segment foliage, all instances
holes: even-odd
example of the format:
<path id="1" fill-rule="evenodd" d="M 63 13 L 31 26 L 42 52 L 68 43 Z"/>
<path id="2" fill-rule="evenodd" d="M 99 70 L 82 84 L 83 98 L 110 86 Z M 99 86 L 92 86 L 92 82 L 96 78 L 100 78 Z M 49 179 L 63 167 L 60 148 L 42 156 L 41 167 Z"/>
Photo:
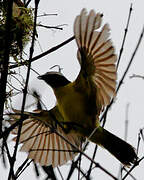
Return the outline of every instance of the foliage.
<path id="1" fill-rule="evenodd" d="M 18 57 L 22 55 L 23 49 L 28 42 L 29 42 L 32 35 L 33 19 L 33 9 L 31 8 L 20 7 L 15 3 L 13 3 L 13 11 L 11 25 L 10 23 L 11 29 L 11 41 L 10 56 L 14 58 L 15 61 L 18 61 L 19 58 Z M 5 46 L 6 25 L 5 27 L 6 22 L 7 10 L 6 4 L 5 6 L 1 1 L 0 8 L 0 58 L 1 61 L 3 59 L 3 55 Z"/>

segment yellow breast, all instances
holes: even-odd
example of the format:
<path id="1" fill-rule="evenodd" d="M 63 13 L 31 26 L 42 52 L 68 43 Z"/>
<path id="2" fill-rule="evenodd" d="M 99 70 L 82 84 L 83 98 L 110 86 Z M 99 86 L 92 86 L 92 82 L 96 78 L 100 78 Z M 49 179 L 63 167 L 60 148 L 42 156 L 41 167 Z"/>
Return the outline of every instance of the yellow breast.
<path id="1" fill-rule="evenodd" d="M 89 102 L 89 98 L 88 95 L 84 89 L 84 91 L 82 90 L 79 91 L 75 89 L 74 83 L 71 83 L 66 86 L 62 87 L 59 88 L 54 91 L 57 99 L 59 109 L 64 118 L 65 122 L 72 122 L 84 125 L 85 127 L 88 125 L 92 126 L 93 122 L 94 120 L 95 122 L 95 114 L 91 113 L 93 108 L 95 108 L 96 107 L 91 107 L 91 102 Z"/>

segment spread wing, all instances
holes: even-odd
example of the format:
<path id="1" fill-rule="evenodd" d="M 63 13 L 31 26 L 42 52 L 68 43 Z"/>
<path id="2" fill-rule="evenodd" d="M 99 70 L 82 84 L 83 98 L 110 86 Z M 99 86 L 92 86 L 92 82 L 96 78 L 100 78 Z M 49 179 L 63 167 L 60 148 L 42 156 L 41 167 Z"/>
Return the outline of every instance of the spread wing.
<path id="1" fill-rule="evenodd" d="M 92 84 L 96 87 L 96 99 L 102 109 L 103 108 L 110 103 L 111 98 L 114 96 L 116 87 L 116 70 L 115 63 L 116 59 L 115 50 L 110 39 L 109 38 L 109 29 L 110 31 L 108 24 L 105 24 L 98 32 L 98 30 L 101 26 L 102 16 L 100 13 L 96 13 L 92 9 L 88 15 L 85 9 L 83 9 L 80 15 L 76 17 L 74 25 L 74 33 L 77 45 L 78 45 L 78 54 L 77 52 L 79 62 L 81 66 L 81 70 L 79 75 L 77 79 L 82 75 L 84 78 L 88 78 Z"/>
<path id="2" fill-rule="evenodd" d="M 51 165 L 54 167 L 64 164 L 69 160 L 72 160 L 75 156 L 77 151 L 67 142 L 61 137 L 63 137 L 66 139 L 75 146 L 75 147 L 80 148 L 81 140 L 75 135 L 71 133 L 67 134 L 65 134 L 61 127 L 60 128 L 57 124 L 56 131 L 62 136 L 60 136 L 51 130 L 55 128 L 53 127 L 55 123 L 55 118 L 60 118 L 62 121 L 62 117 L 58 110 L 57 106 L 50 111 L 38 110 L 33 113 L 25 112 L 26 113 L 24 114 L 28 116 L 26 120 L 24 120 L 21 133 L 20 139 L 20 143 L 22 143 L 21 151 L 29 152 L 28 153 L 28 158 L 35 160 L 33 161 L 35 162 L 46 166 Z M 11 120 L 9 122 L 13 123 L 20 118 L 20 115 L 15 115 L 20 113 L 20 111 L 16 110 L 14 110 L 16 114 L 14 114 L 9 115 Z M 14 129 L 12 133 L 16 135 L 17 135 L 17 129 L 18 128 Z M 12 140 L 16 140 L 16 136 L 15 138 Z"/>

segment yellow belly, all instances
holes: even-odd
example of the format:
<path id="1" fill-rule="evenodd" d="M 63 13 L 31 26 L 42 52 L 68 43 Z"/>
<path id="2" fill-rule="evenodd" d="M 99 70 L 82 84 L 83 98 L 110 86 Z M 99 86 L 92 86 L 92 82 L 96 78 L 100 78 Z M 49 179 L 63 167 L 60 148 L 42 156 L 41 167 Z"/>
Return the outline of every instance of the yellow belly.
<path id="1" fill-rule="evenodd" d="M 83 127 L 91 127 L 95 126 L 95 113 L 94 113 L 90 110 L 94 108 L 92 107 L 90 107 L 90 102 L 88 102 L 88 98 L 87 94 L 83 92 L 84 93 L 75 90 L 71 83 L 70 85 L 60 88 L 56 91 L 55 92 L 55 96 L 56 94 L 59 109 L 64 118 L 65 122 L 70 122 L 77 123 L 83 125 Z"/>

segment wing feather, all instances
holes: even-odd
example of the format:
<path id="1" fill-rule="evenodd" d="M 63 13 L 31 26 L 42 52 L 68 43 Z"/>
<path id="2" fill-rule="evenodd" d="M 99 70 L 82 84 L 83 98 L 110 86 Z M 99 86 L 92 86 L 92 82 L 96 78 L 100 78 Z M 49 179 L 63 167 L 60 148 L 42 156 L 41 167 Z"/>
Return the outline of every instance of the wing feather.
<path id="1" fill-rule="evenodd" d="M 44 134 L 43 137 L 43 142 L 41 142 L 42 144 L 42 148 L 43 150 L 40 157 L 40 162 L 39 160 L 40 165 L 45 165 L 45 161 L 47 153 L 47 134 Z M 44 130 L 45 132 L 45 129 Z"/>
<path id="2" fill-rule="evenodd" d="M 88 15 L 85 9 L 83 9 L 80 14 L 80 15 L 76 17 L 74 25 L 74 35 L 75 33 L 76 42 L 78 46 L 78 59 L 81 65 L 81 70 L 79 75 L 77 79 L 78 80 L 80 79 L 79 76 L 86 74 L 91 77 L 92 81 L 90 79 L 90 82 L 94 84 L 96 88 L 96 99 L 99 99 L 101 108 L 103 108 L 110 103 L 110 101 L 115 94 L 116 84 L 116 72 L 115 63 L 117 59 L 116 55 L 115 54 L 115 49 L 113 45 L 111 40 L 109 38 L 110 33 L 110 29 L 108 24 L 106 24 L 99 30 L 98 30 L 101 26 L 102 19 L 102 15 L 100 13 L 96 13 L 92 9 Z M 84 78 L 86 77 L 85 75 Z"/>
<path id="3" fill-rule="evenodd" d="M 55 115 L 56 113 L 56 117 L 62 119 L 62 117 L 57 107 L 56 107 L 49 111 L 42 111 L 44 110 L 37 111 L 37 113 L 38 114 L 25 112 L 28 116 L 28 120 L 27 118 L 23 123 L 20 139 L 20 143 L 22 143 L 22 146 L 20 150 L 23 151 L 28 152 L 28 158 L 35 160 L 33 161 L 43 166 L 44 165 L 51 165 L 54 167 L 59 166 L 57 165 L 62 165 L 68 161 L 68 160 L 72 160 L 75 156 L 76 155 L 75 151 L 71 145 L 62 138 L 63 137 L 66 139 L 75 146 L 75 147 L 80 148 L 80 140 L 77 135 L 71 133 L 69 134 L 65 134 L 61 127 L 57 126 L 56 130 L 61 136 L 52 131 L 51 127 L 50 127 L 46 124 L 48 124 L 52 121 L 52 117 L 51 114 Z M 18 117 L 16 114 L 16 120 L 14 114 L 11 114 L 10 117 L 11 119 L 10 121 L 11 125 L 13 120 L 13 124 L 17 119 L 18 121 Z M 11 133 L 17 134 L 17 128 Z M 17 111 L 20 115 L 20 110 L 19 112 Z M 54 120 L 53 118 L 53 122 L 55 122 Z M 16 138 L 15 136 L 14 141 Z"/>

